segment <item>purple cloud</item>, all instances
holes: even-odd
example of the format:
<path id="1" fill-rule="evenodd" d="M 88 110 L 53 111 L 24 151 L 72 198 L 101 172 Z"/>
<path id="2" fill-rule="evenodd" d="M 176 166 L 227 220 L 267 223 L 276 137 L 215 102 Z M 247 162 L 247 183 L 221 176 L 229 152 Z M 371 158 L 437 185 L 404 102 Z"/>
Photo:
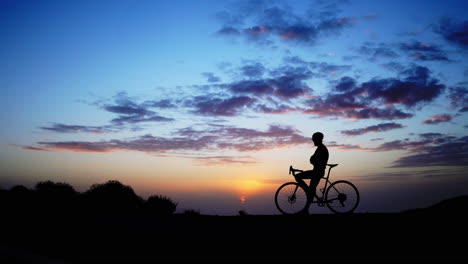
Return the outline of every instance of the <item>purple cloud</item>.
<path id="1" fill-rule="evenodd" d="M 174 119 L 160 116 L 153 114 L 149 115 L 151 116 L 139 115 L 122 115 L 117 118 L 112 119 L 111 122 L 118 125 L 121 125 L 125 123 L 131 123 L 152 122 L 167 122 L 174 121 Z"/>
<path id="2" fill-rule="evenodd" d="M 275 77 L 255 80 L 244 80 L 220 85 L 220 87 L 226 89 L 235 94 L 242 94 L 260 96 L 273 96 L 285 99 L 295 98 L 307 94 L 313 90 L 303 81 L 312 77 L 311 72 L 307 69 L 300 67 L 291 67 L 287 69 L 278 69 L 272 72 Z"/>
<path id="3" fill-rule="evenodd" d="M 353 25 L 355 18 L 343 17 L 337 17 L 338 9 L 331 11 L 327 5 L 320 7 L 316 4 L 314 8 L 318 7 L 323 9 L 318 16 L 310 16 L 308 15 L 300 16 L 296 14 L 289 8 L 276 6 L 270 2 L 263 2 L 259 4 L 254 1 L 248 1 L 248 3 L 240 3 L 226 11 L 221 12 L 217 18 L 223 23 L 220 29 L 216 31 L 217 35 L 233 37 L 242 36 L 251 42 L 262 45 L 266 44 L 273 45 L 275 39 L 284 41 L 310 45 L 316 43 L 318 39 L 332 34 L 337 35 L 341 33 L 344 29 Z"/>
<path id="4" fill-rule="evenodd" d="M 382 132 L 394 129 L 403 128 L 404 126 L 400 124 L 394 123 L 381 123 L 381 124 L 370 126 L 363 128 L 348 130 L 344 130 L 340 133 L 351 136 L 355 136 L 373 132 Z"/>
<path id="5" fill-rule="evenodd" d="M 468 138 L 467 136 L 459 138 L 451 138 L 439 140 L 439 143 L 431 144 L 426 144 L 419 148 L 418 149 L 416 154 L 404 156 L 395 161 L 392 167 L 396 168 L 409 167 L 417 167 L 440 166 L 466 166 L 468 163 Z"/>
<path id="6" fill-rule="evenodd" d="M 466 87 L 462 86 L 455 86 L 457 87 L 453 87 L 449 88 L 449 92 L 448 96 L 451 100 L 452 107 L 453 106 L 459 108 L 460 113 L 461 112 L 467 112 L 468 110 L 468 90 Z"/>
<path id="7" fill-rule="evenodd" d="M 205 72 L 201 74 L 203 75 L 201 76 L 203 76 L 207 78 L 207 82 L 213 83 L 220 82 L 221 80 L 221 78 L 217 76 L 213 73 L 209 72 Z"/>
<path id="8" fill-rule="evenodd" d="M 165 99 L 161 100 L 149 100 L 144 102 L 143 105 L 146 107 L 161 108 L 163 109 L 174 108 L 178 107 L 169 99 Z"/>
<path id="9" fill-rule="evenodd" d="M 243 80 L 245 81 L 241 81 L 222 85 L 222 87 L 226 88 L 233 92 L 234 93 L 240 93 L 256 95 L 258 96 L 263 95 L 271 95 L 275 92 L 275 88 L 267 81 L 269 80 Z"/>
<path id="10" fill-rule="evenodd" d="M 320 116 L 332 116 L 359 119 L 381 119 L 388 120 L 409 118 L 414 115 L 404 112 L 395 106 L 400 106 L 410 109 L 418 106 L 422 106 L 430 102 L 440 95 L 445 88 L 445 85 L 439 83 L 437 79 L 431 77 L 428 69 L 421 66 L 416 66 L 400 72 L 402 79 L 394 78 L 375 78 L 370 80 L 359 85 L 350 77 L 343 77 L 337 82 L 332 82 L 333 87 L 331 92 L 321 97 L 313 98 L 307 101 L 308 108 L 303 111 L 306 113 L 316 114 Z"/>
<path id="11" fill-rule="evenodd" d="M 72 125 L 68 125 L 56 123 L 49 127 L 40 127 L 41 129 L 51 131 L 62 133 L 91 133 L 100 134 L 114 131 L 112 126 L 92 126 Z"/>
<path id="12" fill-rule="evenodd" d="M 254 63 L 247 64 L 240 67 L 240 71 L 242 75 L 251 78 L 261 78 L 265 72 L 266 70 L 266 68 L 262 64 L 258 62 L 254 62 Z"/>
<path id="13" fill-rule="evenodd" d="M 449 62 L 452 61 L 448 58 L 446 53 L 439 46 L 432 44 L 426 44 L 419 41 L 414 41 L 407 43 L 400 43 L 400 49 L 410 54 L 414 58 L 419 60 L 428 61 L 445 61 Z"/>
<path id="14" fill-rule="evenodd" d="M 209 116 L 234 116 L 239 114 L 245 109 L 251 106 L 257 100 L 253 98 L 246 96 L 239 96 L 227 98 L 225 99 L 217 97 L 207 96 L 198 96 L 185 103 L 189 106 L 194 107 L 193 113 Z"/>
<path id="15" fill-rule="evenodd" d="M 390 59 L 394 59 L 400 57 L 389 45 L 385 43 L 365 42 L 357 49 L 357 53 L 361 55 L 361 56 L 365 56 L 369 61 L 375 61 L 382 58 Z"/>
<path id="16" fill-rule="evenodd" d="M 101 108 L 109 112 L 119 114 L 117 118 L 112 119 L 111 121 L 114 125 L 121 126 L 127 123 L 131 123 L 133 124 L 143 122 L 163 122 L 174 121 L 174 119 L 160 116 L 155 112 L 148 109 L 148 108 L 153 107 L 166 108 L 170 108 L 174 107 L 169 100 L 151 101 L 146 101 L 140 104 L 136 103 L 130 98 L 129 98 L 125 92 L 121 92 L 116 95 L 114 104 L 105 104 Z"/>
<path id="17" fill-rule="evenodd" d="M 448 122 L 452 120 L 453 116 L 449 114 L 443 114 L 439 115 L 431 115 L 430 117 L 423 121 L 424 124 L 428 124 L 432 125 L 442 123 Z"/>
<path id="18" fill-rule="evenodd" d="M 379 99 L 388 104 L 401 104 L 407 107 L 413 107 L 425 103 L 430 102 L 444 91 L 446 85 L 439 83 L 438 80 L 430 77 L 430 72 L 428 68 L 421 66 L 417 66 L 406 69 L 400 73 L 405 78 L 401 79 L 390 78 L 382 79 L 374 79 L 368 82 L 362 84 L 368 95 L 368 99 L 374 100 Z"/>
<path id="19" fill-rule="evenodd" d="M 438 34 L 442 36 L 445 40 L 449 42 L 457 45 L 463 48 L 468 48 L 468 21 L 455 21 L 450 18 L 441 18 L 437 23 L 433 25 L 433 31 Z"/>
<path id="20" fill-rule="evenodd" d="M 209 151 L 232 150 L 243 152 L 258 151 L 293 146 L 303 144 L 310 143 L 310 139 L 301 135 L 299 131 L 291 127 L 275 125 L 270 125 L 268 129 L 264 131 L 252 129 L 217 125 L 209 129 L 205 130 L 196 130 L 192 128 L 188 128 L 182 129 L 176 132 L 174 137 L 157 137 L 150 135 L 146 135 L 127 140 L 91 141 L 43 141 L 36 143 L 42 147 L 27 146 L 29 150 L 65 151 L 76 152 L 88 152 L 105 153 L 119 151 L 138 151 L 152 153 L 169 153 L 184 151 Z"/>
<path id="21" fill-rule="evenodd" d="M 217 31 L 216 30 L 216 34 L 223 36 L 236 36 L 241 34 L 240 31 L 236 28 L 228 26 L 225 26 L 223 27 Z"/>

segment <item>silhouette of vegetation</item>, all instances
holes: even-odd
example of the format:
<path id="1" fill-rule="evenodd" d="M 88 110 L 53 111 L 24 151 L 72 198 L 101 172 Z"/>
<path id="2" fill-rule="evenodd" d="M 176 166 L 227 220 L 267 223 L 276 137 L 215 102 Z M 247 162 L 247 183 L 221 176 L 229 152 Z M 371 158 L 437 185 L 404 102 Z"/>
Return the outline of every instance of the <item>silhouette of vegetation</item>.
<path id="1" fill-rule="evenodd" d="M 146 212 L 150 214 L 165 215 L 172 215 L 176 210 L 177 205 L 178 204 L 173 201 L 169 197 L 161 195 L 151 195 L 147 200 L 145 204 L 145 208 Z"/>
<path id="2" fill-rule="evenodd" d="M 124 185 L 118 181 L 112 180 L 102 184 L 93 184 L 88 191 L 83 194 L 84 201 L 86 208 L 90 210 L 94 213 L 122 214 L 135 213 L 141 208 L 144 202 L 142 198 L 135 194 L 134 190 L 129 185 Z"/>
<path id="3" fill-rule="evenodd" d="M 199 211 L 192 209 L 186 209 L 188 210 L 184 210 L 182 213 L 182 215 L 189 216 L 199 216 L 201 215 L 200 211 Z"/>
<path id="4" fill-rule="evenodd" d="M 67 213 L 71 211 L 76 208 L 78 200 L 78 194 L 72 186 L 66 183 L 57 183 L 50 181 L 44 181 L 36 184 L 35 189 L 36 202 L 39 208 L 50 213 Z"/>
<path id="5" fill-rule="evenodd" d="M 36 184 L 34 189 L 30 189 L 22 185 L 18 185 L 14 186 L 8 190 L 0 189 L 0 204 L 4 212 L 19 216 L 28 214 L 51 215 L 66 215 L 73 214 L 82 216 L 91 215 L 132 215 L 147 214 L 159 216 L 169 216 L 174 214 L 177 207 L 177 203 L 167 196 L 159 195 L 152 195 L 146 200 L 136 194 L 131 187 L 115 180 L 111 180 L 104 183 L 98 184 L 94 184 L 86 191 L 82 193 L 78 192 L 68 183 L 48 181 L 41 181 Z"/>
<path id="6" fill-rule="evenodd" d="M 239 210 L 238 212 L 239 216 L 245 216 L 249 215 L 246 211 L 242 210 Z"/>
<path id="7" fill-rule="evenodd" d="M 11 212 L 11 213 L 15 213 L 21 215 L 29 213 L 35 208 L 33 204 L 35 200 L 34 199 L 34 192 L 26 187 L 22 185 L 16 185 L 11 188 L 8 192 L 5 198 L 6 202 L 4 203 L 6 204 L 5 209 Z"/>

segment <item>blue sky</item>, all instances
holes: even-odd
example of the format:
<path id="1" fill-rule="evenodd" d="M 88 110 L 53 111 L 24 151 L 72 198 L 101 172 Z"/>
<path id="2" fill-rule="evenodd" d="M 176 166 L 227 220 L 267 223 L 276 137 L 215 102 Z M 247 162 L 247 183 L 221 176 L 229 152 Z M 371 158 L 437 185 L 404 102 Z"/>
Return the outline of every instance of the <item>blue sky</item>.
<path id="1" fill-rule="evenodd" d="M 281 182 L 288 180 L 284 173 L 290 164 L 305 168 L 314 148 L 309 139 L 314 132 L 321 131 L 331 152 L 331 162 L 340 163 L 336 170 L 337 176 L 355 181 L 367 195 L 361 210 L 398 210 L 413 206 L 422 206 L 466 191 L 467 137 L 468 85 L 466 1 L 23 1 L 5 0 L 0 5 L 0 34 L 4 37 L 0 49 L 0 64 L 2 95 L 0 117 L 4 124 L 0 139 L 0 185 L 6 187 L 16 184 L 32 185 L 40 180 L 66 181 L 83 190 L 93 183 L 116 179 L 131 185 L 141 194 L 162 193 L 181 201 L 182 206 L 196 208 L 208 213 L 228 214 L 244 208 L 255 213 L 271 213 L 271 194 Z M 384 207 L 370 202 L 387 188 L 390 196 L 380 198 Z M 434 192 L 442 184 L 448 187 L 425 199 L 421 193 Z M 197 200 L 201 189 L 211 194 Z M 416 194 L 412 204 L 403 200 Z M 214 205 L 209 202 L 213 197 L 222 202 Z M 409 186 L 403 191 L 394 189 L 402 185 Z M 401 202 L 388 202 L 403 196 Z"/>

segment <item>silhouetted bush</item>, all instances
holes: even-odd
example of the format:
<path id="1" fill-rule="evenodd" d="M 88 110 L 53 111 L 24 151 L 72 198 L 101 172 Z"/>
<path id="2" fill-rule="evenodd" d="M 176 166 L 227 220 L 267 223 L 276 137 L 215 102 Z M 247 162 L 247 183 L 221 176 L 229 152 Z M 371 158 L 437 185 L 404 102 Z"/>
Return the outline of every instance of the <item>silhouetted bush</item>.
<path id="1" fill-rule="evenodd" d="M 162 195 L 153 195 L 149 197 L 145 203 L 145 209 L 147 213 L 161 215 L 171 215 L 175 212 L 177 205 L 172 199 Z"/>
<path id="2" fill-rule="evenodd" d="M 86 191 L 82 193 L 76 191 L 71 185 L 61 182 L 54 182 L 49 180 L 38 182 L 33 190 L 21 185 L 17 185 L 8 190 L 0 189 L 0 209 L 14 219 L 18 216 L 26 219 L 31 215 L 48 217 L 46 216 L 50 215 L 54 217 L 73 212 L 73 216 L 115 215 L 122 215 L 133 216 L 142 214 L 149 215 L 165 216 L 173 215 L 177 207 L 177 203 L 167 196 L 159 195 L 152 195 L 146 201 L 137 195 L 131 187 L 114 180 L 109 181 L 102 184 L 94 184 Z M 199 213 L 194 211 L 187 213 L 194 215 Z"/>
<path id="3" fill-rule="evenodd" d="M 84 201 L 86 207 L 96 213 L 109 213 L 113 214 L 132 213 L 136 212 L 136 210 L 140 208 L 143 202 L 142 198 L 135 194 L 134 190 L 129 185 L 124 185 L 118 181 L 112 180 L 102 184 L 95 184 L 91 186 L 89 190 L 84 193 Z"/>
<path id="4" fill-rule="evenodd" d="M 187 216 L 199 216 L 201 215 L 200 212 L 192 209 L 187 209 L 189 210 L 185 210 L 180 214 Z"/>
<path id="5" fill-rule="evenodd" d="M 49 213 L 55 213 L 70 212 L 76 209 L 77 204 L 78 192 L 76 192 L 72 186 L 66 183 L 57 183 L 50 181 L 44 181 L 36 184 L 36 202 L 41 210 L 45 210 Z"/>
<path id="6" fill-rule="evenodd" d="M 16 185 L 11 188 L 6 196 L 6 201 L 7 205 L 5 209 L 9 210 L 13 213 L 25 214 L 30 213 L 35 207 L 34 192 L 26 187 L 22 185 Z"/>
<path id="7" fill-rule="evenodd" d="M 242 210 L 239 210 L 238 214 L 239 212 L 239 216 L 245 216 L 249 215 L 246 211 Z"/>

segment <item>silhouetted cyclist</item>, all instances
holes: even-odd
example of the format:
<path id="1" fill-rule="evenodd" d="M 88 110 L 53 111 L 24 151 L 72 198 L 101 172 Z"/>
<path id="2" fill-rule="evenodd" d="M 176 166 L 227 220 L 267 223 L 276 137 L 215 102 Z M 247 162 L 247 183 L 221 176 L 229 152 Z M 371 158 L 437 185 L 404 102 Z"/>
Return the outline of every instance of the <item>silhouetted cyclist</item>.
<path id="1" fill-rule="evenodd" d="M 312 200 L 316 193 L 316 188 L 321 179 L 325 173 L 326 166 L 329 156 L 328 150 L 324 144 L 322 143 L 324 136 L 321 132 L 317 132 L 312 135 L 312 140 L 317 148 L 314 153 L 310 158 L 310 163 L 314 166 L 313 170 L 309 170 L 298 174 L 296 174 L 295 178 L 298 183 L 305 187 L 305 190 L 309 189 L 310 191 L 311 198 L 305 208 L 303 213 L 306 214 L 308 213 L 308 209 Z M 304 180 L 305 179 L 310 179 L 310 183 L 308 187 Z"/>

